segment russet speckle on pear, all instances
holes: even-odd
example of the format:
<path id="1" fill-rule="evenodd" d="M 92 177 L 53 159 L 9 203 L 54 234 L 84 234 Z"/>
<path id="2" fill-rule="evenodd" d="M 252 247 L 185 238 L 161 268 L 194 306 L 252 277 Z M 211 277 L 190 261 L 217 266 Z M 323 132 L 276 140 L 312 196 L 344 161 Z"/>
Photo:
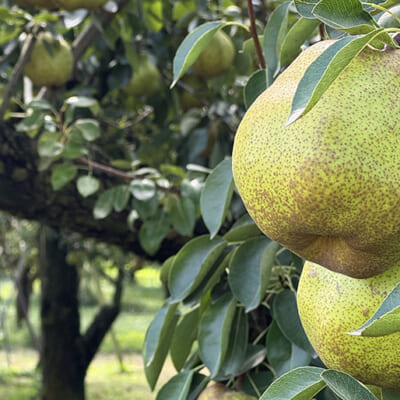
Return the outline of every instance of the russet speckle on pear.
<path id="1" fill-rule="evenodd" d="M 297 293 L 297 301 L 300 318 L 305 331 L 313 347 L 327 367 L 343 371 L 351 375 L 363 383 L 391 389 L 400 390 L 400 332 L 380 337 L 362 337 L 348 334 L 361 326 L 372 317 L 383 301 L 400 280 L 400 265 L 396 265 L 379 275 L 365 279 L 355 279 L 329 270 L 315 263 L 306 262 L 301 275 Z"/>
<path id="2" fill-rule="evenodd" d="M 290 113 L 291 104 L 298 84 L 306 69 L 334 41 L 324 41 L 309 47 L 281 74 L 271 86 L 258 97 L 246 113 L 236 135 L 233 152 L 233 172 L 236 185 L 250 215 L 265 234 L 304 258 L 346 275 L 361 278 L 373 276 L 389 268 L 400 260 L 400 104 L 398 93 L 400 81 L 400 50 L 379 51 L 364 49 L 337 78 L 310 112 L 290 125 L 285 126 Z"/>

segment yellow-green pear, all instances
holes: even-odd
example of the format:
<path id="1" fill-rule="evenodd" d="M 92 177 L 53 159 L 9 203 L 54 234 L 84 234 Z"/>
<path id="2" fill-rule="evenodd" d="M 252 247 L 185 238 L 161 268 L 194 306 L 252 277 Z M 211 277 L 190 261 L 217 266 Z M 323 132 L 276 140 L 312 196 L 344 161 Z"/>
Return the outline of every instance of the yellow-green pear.
<path id="1" fill-rule="evenodd" d="M 315 263 L 306 262 L 303 269 L 298 287 L 297 298 L 299 314 L 305 331 L 313 347 L 327 367 L 343 371 L 351 375 L 363 383 L 391 389 L 400 390 L 400 332 L 380 337 L 362 337 L 348 334 L 361 326 L 372 317 L 384 299 L 400 281 L 400 264 L 396 265 L 379 275 L 365 279 L 357 279 L 333 272 Z"/>
<path id="2" fill-rule="evenodd" d="M 222 396 L 221 400 L 257 400 L 257 398 L 253 396 L 247 394 L 243 392 L 233 391 L 231 391 L 226 393 Z"/>
<path id="3" fill-rule="evenodd" d="M 381 273 L 400 260 L 400 133 L 398 89 L 400 84 L 400 50 L 378 51 L 366 48 L 350 63 L 322 96 L 320 100 L 311 111 L 290 125 L 286 126 L 296 88 L 306 69 L 334 41 L 324 41 L 309 47 L 278 77 L 274 83 L 255 100 L 242 119 L 236 135 L 233 152 L 233 172 L 236 185 L 250 215 L 265 234 L 304 258 L 352 277 L 365 278 Z"/>
<path id="4" fill-rule="evenodd" d="M 25 75 L 29 77 L 34 84 L 41 86 L 61 86 L 69 80 L 73 71 L 74 61 L 72 51 L 70 45 L 62 38 L 56 37 L 48 32 L 41 32 L 38 37 L 33 49 L 30 59 L 26 65 L 24 71 Z"/>
<path id="5" fill-rule="evenodd" d="M 193 66 L 194 72 L 200 76 L 207 78 L 217 76 L 227 71 L 232 65 L 235 54 L 235 47 L 230 37 L 226 33 L 221 30 L 218 30 L 213 37 L 208 45 L 200 54 Z"/>
<path id="6" fill-rule="evenodd" d="M 220 383 L 213 383 L 203 390 L 198 398 L 198 400 L 220 400 L 225 393 L 229 391 L 229 388 L 224 385 Z"/>
<path id="7" fill-rule="evenodd" d="M 52 1 L 56 2 L 59 7 L 64 9 L 70 11 L 82 8 L 83 9 L 92 10 L 96 10 L 107 2 L 107 0 L 54 0 Z"/>
<path id="8" fill-rule="evenodd" d="M 159 71 L 157 67 L 150 59 L 146 54 L 141 54 L 138 59 L 133 66 L 133 70 L 132 77 L 130 81 L 125 88 L 126 91 L 129 95 L 141 97 L 149 97 L 155 94 L 160 89 L 161 83 L 161 76 Z"/>

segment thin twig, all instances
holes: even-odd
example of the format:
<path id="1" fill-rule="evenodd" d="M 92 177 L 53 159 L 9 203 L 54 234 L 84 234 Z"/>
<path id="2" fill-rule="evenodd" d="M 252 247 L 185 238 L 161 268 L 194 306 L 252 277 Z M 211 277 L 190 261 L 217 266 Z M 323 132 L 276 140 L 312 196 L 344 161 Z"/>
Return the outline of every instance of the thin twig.
<path id="1" fill-rule="evenodd" d="M 131 180 L 133 177 L 129 174 L 109 166 L 104 165 L 94 161 L 88 159 L 84 157 L 81 157 L 76 160 L 78 161 L 89 166 L 90 167 L 95 169 L 101 171 L 105 172 L 110 175 L 116 176 L 123 179 Z"/>
<path id="2" fill-rule="evenodd" d="M 265 69 L 266 65 L 261 46 L 258 36 L 256 28 L 255 17 L 253 5 L 252 0 L 247 0 L 249 17 L 250 21 L 250 28 L 252 36 L 255 46 L 256 52 L 261 68 Z"/>
<path id="3" fill-rule="evenodd" d="M 26 41 L 16 65 L 15 66 L 11 76 L 10 80 L 5 89 L 3 100 L 2 104 L 0 108 L 0 123 L 3 119 L 19 79 L 23 72 L 24 68 L 26 64 L 29 60 L 35 44 L 37 35 L 40 29 L 40 26 L 35 26 L 31 34 L 27 37 Z"/>

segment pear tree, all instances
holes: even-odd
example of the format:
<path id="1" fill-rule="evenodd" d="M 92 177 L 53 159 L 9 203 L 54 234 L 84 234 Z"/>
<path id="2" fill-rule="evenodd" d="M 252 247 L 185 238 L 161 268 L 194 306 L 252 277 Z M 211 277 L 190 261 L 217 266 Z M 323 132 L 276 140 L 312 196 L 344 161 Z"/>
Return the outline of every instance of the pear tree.
<path id="1" fill-rule="evenodd" d="M 118 279 L 113 303 L 85 332 L 80 328 L 77 296 L 80 270 L 69 264 L 64 240 L 73 233 L 118 246 L 124 251 L 160 264 L 160 275 L 169 295 L 149 326 L 143 347 L 144 369 L 150 390 L 155 390 L 167 356 L 171 359 L 177 373 L 154 394 L 157 400 L 233 399 L 292 400 L 391 400 L 400 397 L 398 381 L 398 261 L 397 117 L 400 106 L 397 100 L 399 11 L 395 1 L 326 0 L 260 1 L 149 0 L 87 1 L 1 0 L 3 23 L 0 27 L 0 82 L 4 88 L 0 114 L 0 210 L 46 225 L 44 274 L 43 299 L 56 299 L 63 295 L 75 307 L 74 322 L 43 326 L 44 344 L 41 397 L 50 400 L 83 400 L 85 371 L 118 312 L 123 278 Z M 33 71 L 50 78 L 50 65 L 63 77 L 48 83 L 34 78 Z M 63 336 L 59 363 L 45 355 L 58 345 Z M 69 273 L 68 285 L 63 285 L 63 271 Z M 58 50 L 68 50 L 59 62 Z"/>

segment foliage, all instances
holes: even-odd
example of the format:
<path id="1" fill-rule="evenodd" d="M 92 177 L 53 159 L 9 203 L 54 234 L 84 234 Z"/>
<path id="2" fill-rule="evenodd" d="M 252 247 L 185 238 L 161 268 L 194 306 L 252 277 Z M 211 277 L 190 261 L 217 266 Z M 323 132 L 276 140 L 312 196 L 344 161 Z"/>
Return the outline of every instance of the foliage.
<path id="1" fill-rule="evenodd" d="M 170 295 L 149 327 L 144 348 L 145 371 L 151 388 L 155 387 L 162 367 L 169 353 L 178 373 L 159 393 L 158 400 L 172 399 L 179 393 L 181 399 L 194 399 L 212 378 L 256 396 L 273 400 L 284 394 L 287 399 L 349 399 L 348 390 L 362 398 L 375 398 L 362 384 L 339 371 L 325 370 L 308 341 L 298 317 L 295 292 L 303 260 L 262 235 L 246 212 L 233 184 L 230 157 L 234 133 L 244 111 L 298 55 L 303 47 L 323 38 L 338 39 L 307 70 L 297 90 L 288 123 L 292 123 L 310 110 L 340 73 L 365 46 L 398 46 L 393 36 L 399 28 L 378 25 L 386 2 L 380 0 L 364 3 L 358 0 L 342 0 L 253 2 L 186 0 L 109 2 L 101 12 L 73 11 L 23 10 L 3 0 L 0 12 L 6 22 L 0 30 L 1 81 L 8 84 L 19 106 L 18 112 L 7 110 L 6 117 L 20 134 L 28 135 L 37 148 L 41 172 L 48 175 L 55 194 L 74 184 L 81 198 L 93 198 L 93 219 L 102 220 L 117 212 L 126 216 L 127 227 L 136 233 L 142 249 L 150 256 L 155 256 L 167 237 L 184 244 L 180 251 L 165 262 L 162 270 Z M 36 87 L 20 79 L 15 85 L 12 79 L 19 56 L 19 42 L 43 29 L 57 32 L 70 42 L 78 57 L 73 79 L 60 89 Z M 229 34 L 235 44 L 236 56 L 229 70 L 219 76 L 200 80 L 202 87 L 192 87 L 181 78 L 189 75 L 198 56 L 219 29 Z M 161 88 L 155 93 L 131 96 L 126 89 L 142 55 L 160 70 Z M 81 52 L 79 39 L 87 27 L 101 25 L 103 13 L 111 14 L 118 9 L 109 26 L 103 26 L 91 46 Z M 183 101 L 185 91 L 199 98 L 203 106 L 187 109 Z"/>

